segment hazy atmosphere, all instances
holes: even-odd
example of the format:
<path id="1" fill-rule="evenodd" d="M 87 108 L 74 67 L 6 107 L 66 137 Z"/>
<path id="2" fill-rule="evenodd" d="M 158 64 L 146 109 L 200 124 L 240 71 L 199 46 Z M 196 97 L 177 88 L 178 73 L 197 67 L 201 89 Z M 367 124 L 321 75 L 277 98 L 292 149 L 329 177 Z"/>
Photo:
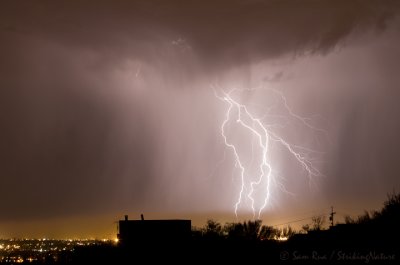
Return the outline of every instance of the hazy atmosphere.
<path id="1" fill-rule="evenodd" d="M 264 224 L 275 225 L 327 212 L 334 205 L 340 221 L 345 214 L 354 215 L 380 207 L 388 192 L 400 190 L 400 118 L 400 48 L 400 4 L 396 1 L 287 1 L 259 0 L 179 1 L 145 0 L 139 1 L 1 1 L 0 9 L 0 237 L 115 237 L 117 220 L 128 214 L 133 218 L 165 218 L 192 219 L 194 225 L 201 226 L 209 217 L 223 222 L 253 218 L 248 185 L 235 212 L 241 189 L 241 172 L 232 149 L 224 143 L 222 131 L 229 107 L 226 94 L 247 108 L 273 135 L 267 157 L 275 182 L 269 183 L 266 207 L 262 207 L 267 190 L 254 190 L 254 200 Z M 233 118 L 225 124 L 228 142 L 234 144 L 245 166 L 252 168 L 244 176 L 252 181 L 259 168 L 254 166 L 261 152 L 253 136 Z M 305 156 L 315 170 L 312 176 L 274 135 L 279 136 Z"/>

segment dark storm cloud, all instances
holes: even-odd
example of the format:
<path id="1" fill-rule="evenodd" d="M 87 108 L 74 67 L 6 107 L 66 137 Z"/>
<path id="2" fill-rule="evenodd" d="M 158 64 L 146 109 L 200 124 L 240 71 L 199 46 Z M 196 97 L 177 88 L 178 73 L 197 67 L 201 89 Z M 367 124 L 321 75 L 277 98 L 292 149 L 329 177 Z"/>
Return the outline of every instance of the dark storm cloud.
<path id="1" fill-rule="evenodd" d="M 146 99 L 133 96 L 130 102 L 125 101 L 118 94 L 118 84 L 110 77 L 110 73 L 119 69 L 122 60 L 136 60 L 162 68 L 157 76 L 145 76 L 150 82 L 145 89 L 175 88 L 182 83 L 175 81 L 196 79 L 201 74 L 213 74 L 235 66 L 271 58 L 284 54 L 325 53 L 341 44 L 348 36 L 368 31 L 381 32 L 398 10 L 397 1 L 155 1 L 2 1 L 0 5 L 0 101 L 1 105 L 0 174 L 1 179 L 0 192 L 0 203 L 0 219 L 27 218 L 96 212 L 150 204 L 154 193 L 163 190 L 164 184 L 157 181 L 159 172 L 153 173 L 160 163 L 153 158 L 165 155 L 157 153 L 156 139 L 165 134 L 147 120 L 151 118 L 162 120 L 167 114 L 155 109 L 150 115 L 146 110 L 157 105 Z M 270 81 L 280 81 L 283 74 L 276 74 Z"/>
<path id="2" fill-rule="evenodd" d="M 383 30 L 388 20 L 396 13 L 399 6 L 396 1 L 237 1 L 164 1 L 152 0 L 147 1 L 14 1 L 2 4 L 2 31 L 21 35 L 47 39 L 67 45 L 75 45 L 82 48 L 95 49 L 115 55 L 142 57 L 149 59 L 155 59 L 165 55 L 165 45 L 171 44 L 176 46 L 192 48 L 201 60 L 210 63 L 207 67 L 214 64 L 233 63 L 241 63 L 295 51 L 301 53 L 305 51 L 320 52 L 327 52 L 351 33 L 369 30 Z"/>

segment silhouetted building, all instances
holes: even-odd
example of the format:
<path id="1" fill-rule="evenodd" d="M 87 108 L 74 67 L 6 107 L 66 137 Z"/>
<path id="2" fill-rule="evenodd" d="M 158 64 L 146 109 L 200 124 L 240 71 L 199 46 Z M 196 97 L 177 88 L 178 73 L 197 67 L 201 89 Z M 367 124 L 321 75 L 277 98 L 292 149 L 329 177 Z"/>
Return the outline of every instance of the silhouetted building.
<path id="1" fill-rule="evenodd" d="M 124 220 L 119 220 L 119 230 L 118 237 L 120 245 L 124 246 L 131 245 L 140 245 L 144 243 L 153 243 L 176 242 L 185 242 L 190 240 L 191 236 L 191 220 L 144 220 L 143 214 L 141 216 L 141 220 L 128 220 L 128 216 L 126 215 Z"/>

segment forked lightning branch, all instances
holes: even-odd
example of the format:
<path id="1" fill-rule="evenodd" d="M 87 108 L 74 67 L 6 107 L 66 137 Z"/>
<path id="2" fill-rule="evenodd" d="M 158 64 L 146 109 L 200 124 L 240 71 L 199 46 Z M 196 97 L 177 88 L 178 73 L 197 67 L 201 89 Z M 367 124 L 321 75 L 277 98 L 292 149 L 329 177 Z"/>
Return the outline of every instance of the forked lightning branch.
<path id="1" fill-rule="evenodd" d="M 254 217 L 260 218 L 262 212 L 271 200 L 272 193 L 272 189 L 278 187 L 284 191 L 285 188 L 279 180 L 270 157 L 272 144 L 278 144 L 286 153 L 294 158 L 299 167 L 303 168 L 310 182 L 314 177 L 322 175 L 313 162 L 313 150 L 290 143 L 278 134 L 273 128 L 280 125 L 275 123 L 267 124 L 262 117 L 257 117 L 249 111 L 249 107 L 242 103 L 232 95 L 235 90 L 227 92 L 223 91 L 219 93 L 215 93 L 216 97 L 226 103 L 227 107 L 224 120 L 221 125 L 221 133 L 226 147 L 232 151 L 235 162 L 235 166 L 239 172 L 240 179 L 239 181 L 240 185 L 234 209 L 236 216 L 238 216 L 239 207 L 246 207 L 246 200 Z M 309 129 L 322 132 L 324 131 L 312 126 L 307 119 L 296 114 L 290 109 L 284 96 L 280 91 L 271 90 L 279 100 L 284 109 L 287 116 L 296 120 Z M 243 141 L 238 141 L 232 136 L 232 130 L 240 131 L 244 137 L 250 138 Z M 247 148 L 252 151 L 248 153 L 241 151 Z M 251 159 L 247 158 L 250 154 Z"/>

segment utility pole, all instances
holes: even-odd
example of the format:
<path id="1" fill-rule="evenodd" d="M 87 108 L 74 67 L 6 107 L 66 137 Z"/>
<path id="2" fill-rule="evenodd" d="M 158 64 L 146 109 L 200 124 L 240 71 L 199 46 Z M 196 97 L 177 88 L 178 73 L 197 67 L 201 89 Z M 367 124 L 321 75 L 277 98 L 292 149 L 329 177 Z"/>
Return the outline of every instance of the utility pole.
<path id="1" fill-rule="evenodd" d="M 331 206 L 331 211 L 329 219 L 331 223 L 331 227 L 335 226 L 334 225 L 334 216 L 336 213 L 335 211 L 334 213 L 333 206 Z"/>

